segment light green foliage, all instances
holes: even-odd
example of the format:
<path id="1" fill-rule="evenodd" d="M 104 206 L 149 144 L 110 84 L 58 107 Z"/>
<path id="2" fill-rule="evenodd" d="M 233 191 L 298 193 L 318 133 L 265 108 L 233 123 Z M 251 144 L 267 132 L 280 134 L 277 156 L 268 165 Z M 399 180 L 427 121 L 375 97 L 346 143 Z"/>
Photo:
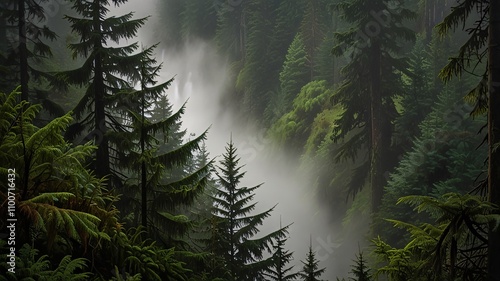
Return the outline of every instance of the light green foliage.
<path id="1" fill-rule="evenodd" d="M 303 38 L 301 33 L 297 33 L 289 48 L 279 77 L 281 90 L 284 96 L 287 110 L 291 110 L 292 102 L 299 93 L 301 88 L 310 80 L 308 71 L 306 67 L 307 59 Z"/>
<path id="2" fill-rule="evenodd" d="M 277 140 L 280 146 L 292 147 L 299 150 L 305 145 L 311 132 L 311 128 L 314 121 L 318 116 L 318 126 L 314 126 L 312 130 L 317 130 L 318 127 L 323 129 L 326 124 L 321 121 L 325 121 L 325 113 L 322 113 L 323 108 L 326 107 L 327 99 L 333 93 L 326 81 L 312 81 L 303 87 L 298 95 L 293 102 L 293 109 L 278 120 L 270 130 L 270 135 Z M 316 142 L 322 140 L 319 138 L 315 138 Z M 324 116 L 319 116 L 321 114 Z"/>

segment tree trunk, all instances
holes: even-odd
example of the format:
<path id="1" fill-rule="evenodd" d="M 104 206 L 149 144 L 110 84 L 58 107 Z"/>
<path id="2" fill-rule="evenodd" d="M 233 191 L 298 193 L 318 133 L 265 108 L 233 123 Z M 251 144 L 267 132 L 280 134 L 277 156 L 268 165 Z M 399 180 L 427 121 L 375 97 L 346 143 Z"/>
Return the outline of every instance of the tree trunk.
<path id="1" fill-rule="evenodd" d="M 29 96 L 28 91 L 29 76 L 28 73 L 28 58 L 27 49 L 26 26 L 25 4 L 25 0 L 18 0 L 18 24 L 19 48 L 20 70 L 21 99 L 28 101 Z"/>
<path id="2" fill-rule="evenodd" d="M 488 121 L 488 154 L 489 158 L 488 177 L 488 200 L 492 203 L 496 204 L 500 206 L 500 150 L 494 147 L 500 143 L 500 47 L 500 1 L 490 1 L 490 14 L 488 47 L 489 53 L 489 70 L 489 98 Z M 495 228 L 492 224 L 489 229 L 488 262 L 488 280 L 492 281 L 500 279 L 500 228 Z"/>
<path id="3" fill-rule="evenodd" d="M 101 38 L 95 39 L 94 48 L 94 52 L 96 53 L 94 61 L 94 80 L 93 82 L 94 90 L 95 129 L 94 127 L 95 137 L 95 143 L 98 147 L 96 153 L 96 160 L 95 171 L 98 178 L 109 176 L 110 172 L 109 155 L 109 146 L 106 134 L 107 130 L 105 108 L 105 94 L 104 75 L 102 65 L 102 57 L 99 51 L 102 47 Z M 101 30 L 101 20 L 99 17 L 100 13 L 99 8 L 100 3 L 96 0 L 92 5 L 96 5 L 95 17 L 93 18 L 94 24 L 94 32 Z"/>
<path id="4" fill-rule="evenodd" d="M 383 136 L 382 135 L 383 130 L 382 109 L 381 80 L 381 59 L 380 42 L 376 39 L 372 37 L 372 61 L 370 67 L 370 100 L 371 134 L 371 155 L 370 159 L 371 163 L 370 179 L 372 191 L 372 212 L 376 213 L 381 205 L 384 185 L 385 184 L 383 174 L 382 151 L 383 146 L 388 144 L 382 143 Z"/>

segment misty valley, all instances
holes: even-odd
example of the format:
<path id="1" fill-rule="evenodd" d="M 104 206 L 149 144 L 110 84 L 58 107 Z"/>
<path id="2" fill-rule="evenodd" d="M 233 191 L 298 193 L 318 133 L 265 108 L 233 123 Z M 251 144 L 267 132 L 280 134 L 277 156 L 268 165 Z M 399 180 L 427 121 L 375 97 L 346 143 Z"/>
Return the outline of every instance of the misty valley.
<path id="1" fill-rule="evenodd" d="M 20 280 L 275 281 L 357 281 L 500 280 L 500 40 L 500 2 L 485 0 L 117 0 L 2 0 L 0 7 L 0 246 L 2 257 L 0 280 Z"/>

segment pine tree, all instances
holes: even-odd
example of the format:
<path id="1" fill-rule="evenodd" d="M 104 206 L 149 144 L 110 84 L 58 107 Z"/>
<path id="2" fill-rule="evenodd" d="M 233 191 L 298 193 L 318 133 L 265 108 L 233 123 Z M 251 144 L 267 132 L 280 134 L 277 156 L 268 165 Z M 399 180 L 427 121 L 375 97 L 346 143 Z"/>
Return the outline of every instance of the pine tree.
<path id="1" fill-rule="evenodd" d="M 319 261 L 315 258 L 316 253 L 312 251 L 312 245 L 311 243 L 306 259 L 306 261 L 302 261 L 303 265 L 303 269 L 301 273 L 300 271 L 300 275 L 303 279 L 303 281 L 321 281 L 321 279 L 319 279 L 326 269 L 325 268 L 319 269 Z"/>
<path id="2" fill-rule="evenodd" d="M 225 265 L 229 270 L 231 276 L 229 280 L 239 281 L 254 280 L 262 275 L 264 271 L 272 267 L 274 262 L 272 257 L 262 258 L 266 250 L 270 254 L 272 250 L 272 242 L 283 238 L 287 233 L 287 226 L 257 239 L 252 239 L 259 231 L 258 227 L 262 224 L 265 218 L 269 217 L 274 207 L 258 214 L 250 215 L 257 205 L 251 202 L 255 195 L 254 191 L 262 185 L 247 187 L 238 187 L 246 172 L 240 172 L 242 166 L 238 166 L 239 160 L 235 146 L 231 139 L 226 147 L 226 151 L 216 174 L 218 178 L 219 186 L 213 199 L 215 203 L 213 230 L 214 236 L 210 239 L 209 250 L 213 253 L 224 258 Z"/>
<path id="3" fill-rule="evenodd" d="M 368 167 L 372 196 L 372 211 L 376 213 L 381 203 L 385 181 L 384 173 L 392 168 L 393 163 L 389 157 L 392 132 L 392 123 L 396 115 L 396 109 L 392 98 L 402 91 L 400 76 L 395 69 L 402 71 L 406 66 L 405 61 L 395 55 L 402 53 L 398 44 L 400 40 L 413 40 L 414 32 L 403 26 L 403 21 L 413 16 L 412 12 L 399 5 L 396 10 L 383 0 L 369 1 L 356 0 L 346 1 L 336 4 L 336 8 L 342 12 L 342 18 L 351 25 L 347 31 L 336 34 L 337 45 L 331 51 L 336 55 L 350 56 L 350 61 L 341 71 L 345 78 L 333 98 L 335 102 L 341 104 L 345 109 L 338 125 L 334 130 L 334 140 L 344 139 L 348 134 L 360 131 L 344 145 L 345 154 L 350 155 L 353 160 L 357 157 L 357 152 L 364 147 L 370 147 Z M 363 185 L 350 186 L 350 193 L 355 194 Z M 374 21 L 374 12 L 379 21 Z M 364 178 L 362 175 L 356 178 Z M 364 179 L 359 182 L 364 183 Z"/>
<path id="4" fill-rule="evenodd" d="M 107 46 L 111 42 L 117 43 L 122 39 L 130 39 L 134 37 L 137 31 L 145 22 L 147 18 L 133 19 L 133 12 L 121 16 L 115 17 L 108 16 L 110 1 L 104 0 L 74 0 L 72 8 L 81 18 L 69 16 L 64 16 L 71 24 L 72 31 L 80 36 L 80 41 L 69 45 L 74 57 L 80 56 L 86 59 L 84 63 L 80 68 L 69 71 L 59 73 L 59 79 L 70 84 L 81 86 L 87 86 L 86 92 L 75 108 L 74 112 L 78 121 L 67 135 L 72 138 L 77 134 L 85 134 L 87 139 L 93 139 L 98 147 L 94 164 L 96 176 L 103 177 L 113 174 L 111 183 L 117 185 L 117 171 L 113 169 L 110 162 L 113 146 L 109 141 L 108 132 L 113 131 L 117 132 L 125 130 L 121 123 L 112 112 L 116 102 L 116 93 L 132 88 L 129 81 L 138 78 L 137 73 L 143 54 L 133 54 L 139 47 L 137 43 L 121 47 Z M 112 0 L 113 4 L 118 6 L 126 1 Z"/>

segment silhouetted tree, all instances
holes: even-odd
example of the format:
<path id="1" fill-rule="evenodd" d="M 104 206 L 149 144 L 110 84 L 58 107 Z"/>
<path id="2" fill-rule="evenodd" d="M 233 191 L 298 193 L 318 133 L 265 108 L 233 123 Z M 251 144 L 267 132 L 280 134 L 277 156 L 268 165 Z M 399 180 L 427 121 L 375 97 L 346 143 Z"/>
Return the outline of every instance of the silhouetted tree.
<path id="1" fill-rule="evenodd" d="M 209 251 L 224 258 L 225 265 L 229 270 L 232 281 L 249 281 L 262 276 L 263 271 L 270 269 L 274 263 L 273 257 L 263 258 L 265 252 L 272 253 L 272 242 L 283 238 L 287 233 L 287 226 L 257 239 L 252 239 L 259 231 L 258 227 L 262 224 L 265 218 L 269 217 L 274 207 L 263 212 L 250 215 L 257 205 L 252 202 L 255 190 L 261 186 L 247 187 L 239 187 L 240 182 L 246 173 L 240 171 L 243 166 L 238 166 L 239 160 L 236 148 L 231 140 L 226 147 L 226 151 L 221 162 L 217 174 L 219 185 L 213 198 L 215 205 L 213 212 L 214 216 L 213 230 L 214 236 L 210 238 Z"/>

